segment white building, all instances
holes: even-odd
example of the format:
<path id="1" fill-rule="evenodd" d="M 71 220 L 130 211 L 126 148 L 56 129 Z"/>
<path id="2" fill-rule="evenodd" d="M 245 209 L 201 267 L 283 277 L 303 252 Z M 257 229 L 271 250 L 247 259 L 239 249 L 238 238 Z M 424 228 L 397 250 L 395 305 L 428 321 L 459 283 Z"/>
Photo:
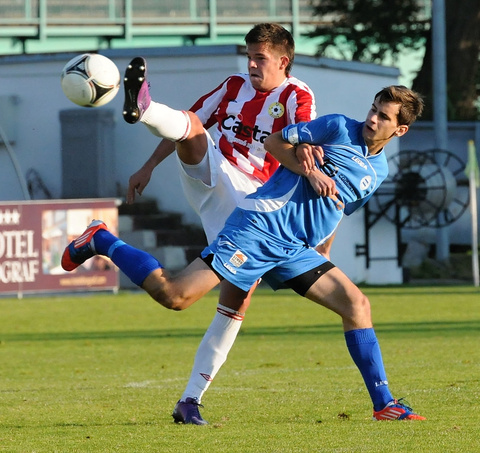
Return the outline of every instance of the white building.
<path id="1" fill-rule="evenodd" d="M 142 124 L 130 125 L 122 120 L 123 91 L 108 105 L 95 109 L 77 107 L 65 98 L 60 85 L 60 73 L 64 65 L 74 53 L 0 57 L 0 124 L 2 135 L 0 142 L 0 200 L 25 200 L 25 178 L 32 175 L 31 169 L 40 177 L 53 198 L 124 197 L 129 176 L 140 167 L 151 154 L 159 141 Z M 105 51 L 101 53 L 112 59 L 122 72 L 132 57 L 141 55 L 147 58 L 152 97 L 173 107 L 186 109 L 201 95 L 211 90 L 231 73 L 246 72 L 246 60 L 241 49 L 235 46 L 207 46 Z M 316 96 L 318 114 L 343 113 L 358 119 L 364 119 L 376 92 L 385 86 L 397 83 L 399 74 L 397 69 L 368 64 L 314 58 L 297 55 L 292 74 L 309 84 Z M 369 241 L 370 262 L 367 268 L 365 256 L 357 253 L 366 243 L 363 211 L 342 220 L 332 252 L 332 261 L 356 282 L 375 284 L 402 282 L 402 271 L 397 262 L 396 232 L 394 225 L 382 218 L 369 232 L 374 240 Z M 199 220 L 185 200 L 178 180 L 175 160 L 173 155 L 157 169 L 143 196 L 155 198 L 161 210 L 183 213 L 185 223 L 199 224 Z M 390 154 L 398 152 L 399 142 L 395 138 L 386 150 Z"/>

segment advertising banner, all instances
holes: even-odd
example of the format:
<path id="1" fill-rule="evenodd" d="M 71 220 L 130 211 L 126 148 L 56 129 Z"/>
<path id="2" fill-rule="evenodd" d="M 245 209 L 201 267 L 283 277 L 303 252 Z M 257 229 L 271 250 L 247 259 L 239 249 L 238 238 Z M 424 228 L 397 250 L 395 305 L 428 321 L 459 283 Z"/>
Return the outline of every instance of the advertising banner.
<path id="1" fill-rule="evenodd" d="M 114 234 L 118 234 L 118 216 L 117 201 L 113 199 L 86 199 L 84 200 L 54 200 L 7 202 L 0 202 L 0 295 L 16 294 L 20 298 L 23 294 L 105 290 L 118 291 L 118 270 L 108 258 L 101 256 L 96 256 L 89 260 L 72 272 L 65 272 L 61 267 L 60 261 L 64 249 L 74 239 L 82 233 L 93 219 L 102 219 Z"/>

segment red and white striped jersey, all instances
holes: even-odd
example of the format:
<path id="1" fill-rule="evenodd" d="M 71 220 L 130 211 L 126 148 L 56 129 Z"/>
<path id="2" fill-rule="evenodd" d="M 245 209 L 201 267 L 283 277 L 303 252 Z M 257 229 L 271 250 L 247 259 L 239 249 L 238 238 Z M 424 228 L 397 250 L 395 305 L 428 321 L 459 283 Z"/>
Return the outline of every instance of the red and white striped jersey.
<path id="1" fill-rule="evenodd" d="M 199 99 L 190 110 L 196 113 L 207 129 L 215 125 L 215 129 L 211 134 L 215 141 L 217 147 L 233 166 L 263 182 L 267 181 L 277 168 L 279 164 L 272 156 L 265 151 L 263 145 L 265 138 L 273 132 L 279 131 L 287 125 L 304 121 L 310 121 L 316 117 L 314 94 L 305 83 L 294 77 L 287 77 L 282 85 L 269 92 L 261 92 L 254 89 L 250 82 L 248 74 L 234 74 L 212 91 Z"/>

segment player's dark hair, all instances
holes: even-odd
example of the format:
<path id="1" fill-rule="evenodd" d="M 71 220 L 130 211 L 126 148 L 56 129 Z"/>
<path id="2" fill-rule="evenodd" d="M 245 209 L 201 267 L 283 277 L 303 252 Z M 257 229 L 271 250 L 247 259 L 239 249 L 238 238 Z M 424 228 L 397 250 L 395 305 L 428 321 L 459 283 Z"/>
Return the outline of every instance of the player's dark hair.
<path id="1" fill-rule="evenodd" d="M 378 100 L 380 103 L 391 102 L 400 104 L 400 108 L 397 119 L 399 125 L 406 125 L 408 126 L 414 122 L 423 112 L 424 102 L 420 94 L 402 85 L 393 85 L 384 88 L 375 95 L 375 100 Z"/>
<path id="2" fill-rule="evenodd" d="M 285 70 L 287 76 L 289 75 L 294 61 L 295 45 L 294 39 L 290 32 L 280 25 L 275 23 L 261 23 L 256 25 L 249 31 L 245 37 L 246 44 L 255 44 L 264 43 L 283 53 L 289 58 L 289 62 Z"/>

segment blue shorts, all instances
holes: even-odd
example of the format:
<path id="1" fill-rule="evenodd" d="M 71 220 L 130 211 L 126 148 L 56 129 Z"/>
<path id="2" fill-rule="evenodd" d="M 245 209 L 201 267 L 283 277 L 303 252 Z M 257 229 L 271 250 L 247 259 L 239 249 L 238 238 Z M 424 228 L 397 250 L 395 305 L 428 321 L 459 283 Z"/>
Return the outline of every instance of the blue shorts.
<path id="1" fill-rule="evenodd" d="M 267 271 L 269 277 L 268 281 L 274 290 L 282 287 L 282 283 L 311 270 L 328 261 L 325 257 L 318 253 L 315 249 L 308 247 L 301 243 L 285 244 L 285 241 L 276 241 L 271 236 L 267 238 L 261 232 L 233 229 L 226 226 L 215 240 L 203 250 L 201 255 L 203 259 L 210 255 L 214 255 L 210 265 L 219 274 L 234 285 L 247 292 Z"/>

